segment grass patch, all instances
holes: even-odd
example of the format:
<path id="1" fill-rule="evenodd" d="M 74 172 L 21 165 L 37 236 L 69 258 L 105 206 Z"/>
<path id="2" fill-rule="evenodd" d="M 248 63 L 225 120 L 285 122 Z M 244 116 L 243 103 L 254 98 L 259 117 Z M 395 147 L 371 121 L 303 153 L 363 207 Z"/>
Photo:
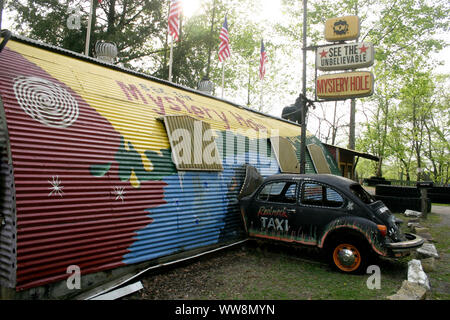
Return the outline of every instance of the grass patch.
<path id="1" fill-rule="evenodd" d="M 176 300 L 180 299 L 201 300 L 365 300 L 384 300 L 387 296 L 395 294 L 407 278 L 407 264 L 414 256 L 405 257 L 400 259 L 389 259 L 381 258 L 373 262 L 381 268 L 381 290 L 367 288 L 367 281 L 372 274 L 353 275 L 343 274 L 332 269 L 317 250 L 299 249 L 272 243 L 259 243 L 248 241 L 245 245 L 231 248 L 179 265 L 159 271 L 143 278 L 144 290 L 126 298 L 129 299 L 139 299 Z M 429 228 L 441 258 L 436 261 L 436 270 L 427 274 L 432 288 L 430 299 L 450 300 L 450 217 L 429 213 L 427 220 L 421 219 L 419 224 Z M 407 224 L 410 218 L 395 214 L 405 222 L 402 226 L 403 231 L 408 231 Z"/>
<path id="2" fill-rule="evenodd" d="M 211 299 L 214 295 L 221 299 L 268 300 L 362 300 L 384 299 L 398 290 L 405 279 L 407 262 L 403 261 L 384 259 L 378 261 L 381 271 L 381 289 L 370 290 L 367 285 L 367 281 L 371 274 L 355 275 L 344 274 L 336 271 L 323 261 L 321 257 L 314 257 L 314 253 L 300 253 L 296 250 L 283 248 L 275 245 L 270 245 L 261 249 L 247 248 L 241 257 L 243 263 L 216 270 L 216 279 L 224 285 L 215 289 L 216 293 L 200 297 L 202 299 Z"/>
<path id="3" fill-rule="evenodd" d="M 433 203 L 433 205 L 439 206 L 443 206 L 450 207 L 450 204 L 442 203 L 443 204 L 439 203 Z"/>
<path id="4" fill-rule="evenodd" d="M 450 300 L 450 227 L 449 223 L 450 217 L 446 217 L 445 220 L 443 215 L 439 215 L 435 213 L 429 213 L 427 219 L 421 219 L 421 224 L 425 227 L 429 228 L 431 235 L 436 242 L 434 244 L 441 258 L 436 259 L 436 267 L 434 271 L 427 273 L 429 278 L 432 290 L 431 291 L 432 295 L 431 298 L 437 300 Z"/>

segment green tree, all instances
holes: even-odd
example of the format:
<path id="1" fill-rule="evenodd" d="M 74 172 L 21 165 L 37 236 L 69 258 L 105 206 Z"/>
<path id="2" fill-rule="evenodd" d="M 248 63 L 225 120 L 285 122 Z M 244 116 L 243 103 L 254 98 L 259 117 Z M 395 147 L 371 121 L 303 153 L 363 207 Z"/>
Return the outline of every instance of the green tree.
<path id="1" fill-rule="evenodd" d="M 126 66 L 130 66 L 130 63 L 146 56 L 153 50 L 155 46 L 163 37 L 166 29 L 165 11 L 165 0 L 104 0 L 99 4 L 94 0 L 94 11 L 91 38 L 90 55 L 93 55 L 93 45 L 98 40 L 112 41 L 117 44 L 119 53 L 118 60 Z M 53 45 L 77 52 L 84 52 L 87 24 L 90 7 L 90 0 L 61 1 L 57 0 L 19 0 L 8 2 L 9 9 L 16 12 L 14 28 L 21 34 Z M 79 9 L 80 15 L 80 28 L 71 29 L 67 25 L 68 17 L 74 13 L 74 9 Z"/>
<path id="2" fill-rule="evenodd" d="M 406 80 L 400 96 L 401 100 L 399 107 L 399 111 L 403 120 L 403 131 L 405 136 L 411 141 L 411 145 L 417 167 L 423 169 L 432 174 L 433 178 L 437 181 L 442 177 L 443 169 L 447 166 L 450 161 L 448 143 L 450 137 L 446 128 L 448 123 L 450 106 L 448 103 L 448 98 L 441 99 L 440 89 L 438 92 L 434 80 L 434 76 L 429 72 L 415 72 L 411 71 L 409 80 Z M 423 174 L 419 171 L 417 175 L 417 180 L 421 180 Z"/>

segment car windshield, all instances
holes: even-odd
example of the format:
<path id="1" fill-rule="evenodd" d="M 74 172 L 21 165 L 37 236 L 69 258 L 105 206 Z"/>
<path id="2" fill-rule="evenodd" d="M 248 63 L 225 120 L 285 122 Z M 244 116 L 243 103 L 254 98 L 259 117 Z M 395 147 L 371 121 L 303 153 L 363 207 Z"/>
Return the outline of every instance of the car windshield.
<path id="1" fill-rule="evenodd" d="M 350 188 L 351 192 L 364 202 L 364 203 L 369 204 L 370 204 L 376 201 L 362 186 L 358 184 L 353 184 L 355 185 L 351 185 Z"/>

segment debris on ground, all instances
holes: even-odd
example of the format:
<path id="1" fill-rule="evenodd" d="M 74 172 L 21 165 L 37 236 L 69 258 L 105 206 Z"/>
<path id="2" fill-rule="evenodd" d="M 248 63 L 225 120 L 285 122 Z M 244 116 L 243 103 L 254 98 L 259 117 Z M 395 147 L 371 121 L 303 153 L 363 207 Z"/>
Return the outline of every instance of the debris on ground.
<path id="1" fill-rule="evenodd" d="M 408 262 L 408 281 L 411 282 L 416 283 L 423 286 L 428 290 L 431 290 L 428 278 L 422 267 L 421 261 L 416 259 L 414 259 Z"/>
<path id="2" fill-rule="evenodd" d="M 423 256 L 428 257 L 439 258 L 439 255 L 434 245 L 431 243 L 425 242 L 420 248 L 416 249 L 417 253 L 418 253 Z"/>
<path id="3" fill-rule="evenodd" d="M 393 295 L 387 297 L 388 300 L 424 300 L 426 297 L 427 293 L 427 289 L 421 285 L 420 285 L 416 283 L 405 280 L 404 280 L 401 287 L 397 293 Z"/>
<path id="4" fill-rule="evenodd" d="M 408 217 L 421 217 L 422 215 L 422 213 L 417 211 L 407 209 L 406 211 L 405 209 L 404 215 Z"/>

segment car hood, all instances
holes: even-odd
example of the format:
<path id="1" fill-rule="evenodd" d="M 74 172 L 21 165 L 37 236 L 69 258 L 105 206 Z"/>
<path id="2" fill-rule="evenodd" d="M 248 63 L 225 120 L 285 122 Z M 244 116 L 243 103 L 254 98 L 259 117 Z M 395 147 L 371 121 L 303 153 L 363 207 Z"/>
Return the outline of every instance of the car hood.
<path id="1" fill-rule="evenodd" d="M 238 197 L 239 200 L 251 194 L 263 183 L 264 179 L 261 175 L 256 168 L 250 165 L 246 165 L 246 171 L 245 178 L 240 190 Z"/>

